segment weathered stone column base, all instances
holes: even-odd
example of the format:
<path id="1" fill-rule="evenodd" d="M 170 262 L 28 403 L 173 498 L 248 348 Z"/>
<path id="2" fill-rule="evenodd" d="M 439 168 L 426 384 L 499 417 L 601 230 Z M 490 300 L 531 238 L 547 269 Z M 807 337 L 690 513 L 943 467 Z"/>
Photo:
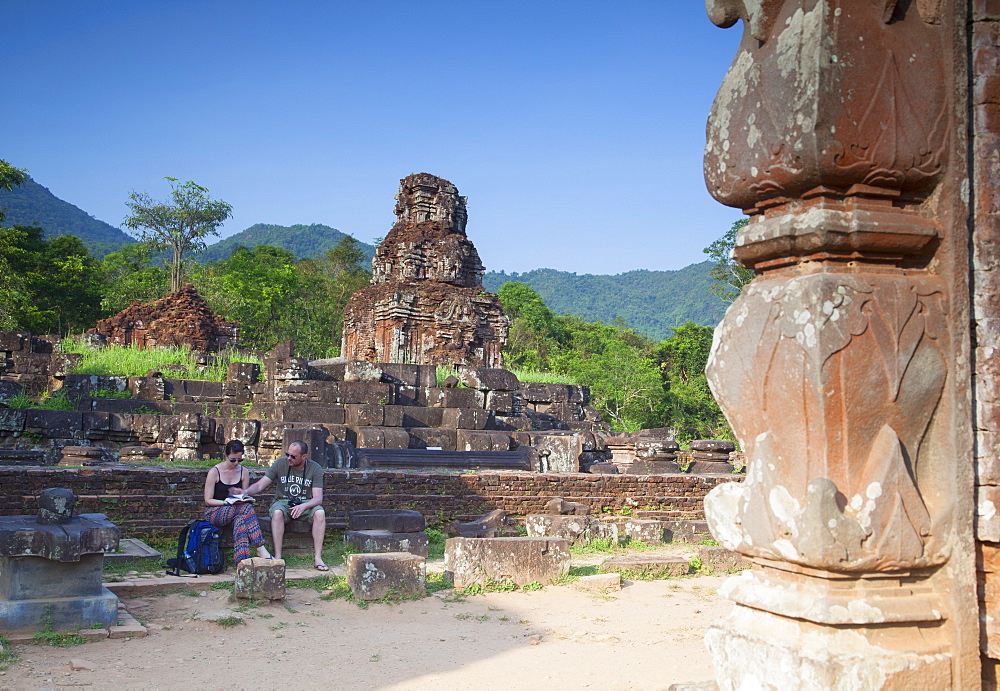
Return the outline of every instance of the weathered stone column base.
<path id="1" fill-rule="evenodd" d="M 79 630 L 87 629 L 98 623 L 103 629 L 117 624 L 119 602 L 117 596 L 102 586 L 100 594 L 91 596 L 35 599 L 10 600 L 0 596 L 0 630 L 5 636 L 28 635 L 48 630 L 61 633 L 70 632 L 75 633 Z"/>
<path id="2" fill-rule="evenodd" d="M 922 642 L 939 637 L 930 631 L 931 636 L 922 636 L 925 626 L 900 626 L 894 635 L 893 627 L 825 626 L 753 609 L 737 604 L 728 617 L 709 628 L 704 639 L 712 655 L 718 685 L 721 690 L 744 689 L 851 691 L 858 689 L 950 689 L 952 682 L 951 657 L 942 646 L 915 653 Z M 868 639 L 873 633 L 884 642 L 881 646 Z M 899 648 L 882 647 L 894 640 L 900 644 Z M 935 629 L 938 625 L 928 624 L 926 629 Z"/>

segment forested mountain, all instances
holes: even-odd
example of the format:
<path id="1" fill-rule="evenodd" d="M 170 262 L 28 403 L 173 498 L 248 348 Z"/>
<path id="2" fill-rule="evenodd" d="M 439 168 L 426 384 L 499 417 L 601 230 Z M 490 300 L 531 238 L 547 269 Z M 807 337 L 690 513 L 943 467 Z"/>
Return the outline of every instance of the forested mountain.
<path id="1" fill-rule="evenodd" d="M 297 259 L 309 258 L 324 254 L 335 246 L 346 234 L 334 228 L 321 224 L 298 224 L 286 226 L 259 223 L 213 244 L 208 245 L 205 251 L 191 255 L 197 261 L 217 261 L 229 258 L 236 246 L 243 246 L 250 249 L 258 245 L 269 245 L 283 248 L 293 253 Z M 369 265 L 375 250 L 374 246 L 364 243 L 359 243 Z"/>
<path id="2" fill-rule="evenodd" d="M 483 282 L 487 291 L 496 292 L 506 281 L 518 281 L 532 286 L 554 313 L 576 315 L 587 321 L 599 320 L 609 324 L 619 317 L 630 327 L 643 334 L 658 340 L 669 338 L 675 328 L 690 320 L 700 325 L 714 327 L 721 319 L 728 304 L 708 291 L 712 281 L 709 271 L 713 264 L 706 261 L 673 271 L 638 270 L 616 275 L 577 274 L 549 269 L 538 269 L 524 273 L 487 272 Z"/>
<path id="3" fill-rule="evenodd" d="M 12 191 L 0 190 L 0 207 L 6 210 L 5 226 L 23 225 L 40 227 L 50 236 L 74 235 L 80 238 L 95 256 L 100 257 L 127 244 L 135 242 L 133 238 L 121 230 L 95 218 L 76 206 L 57 197 L 48 189 L 29 178 L 23 185 L 14 187 Z"/>

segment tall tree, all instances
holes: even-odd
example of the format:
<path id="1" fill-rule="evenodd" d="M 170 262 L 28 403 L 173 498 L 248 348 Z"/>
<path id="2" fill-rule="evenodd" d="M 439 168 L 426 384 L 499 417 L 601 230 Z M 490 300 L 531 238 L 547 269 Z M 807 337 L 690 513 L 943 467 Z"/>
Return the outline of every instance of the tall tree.
<path id="1" fill-rule="evenodd" d="M 166 177 L 171 186 L 171 199 L 161 202 L 154 201 L 145 193 L 131 192 L 127 205 L 132 212 L 123 222 L 128 228 L 139 232 L 141 239 L 149 242 L 158 250 L 169 249 L 173 253 L 170 265 L 170 292 L 180 289 L 184 253 L 205 249 L 204 238 L 209 235 L 217 235 L 219 226 L 232 215 L 232 206 L 224 201 L 211 199 L 208 195 L 209 190 L 192 181 L 178 184 L 176 178 Z"/>
<path id="2" fill-rule="evenodd" d="M 738 263 L 732 256 L 739 230 L 748 225 L 748 218 L 737 220 L 726 233 L 703 250 L 716 264 L 710 270 L 710 274 L 715 282 L 709 289 L 710 292 L 729 302 L 733 301 L 740 295 L 742 288 L 754 278 L 754 272 Z"/>
<path id="3" fill-rule="evenodd" d="M 164 296 L 168 292 L 169 272 L 161 266 L 153 263 L 154 246 L 147 242 L 127 244 L 117 251 L 107 254 L 101 262 L 106 284 L 101 302 L 101 306 L 105 313 L 112 314 L 119 312 L 134 301 L 148 302 Z"/>
<path id="4" fill-rule="evenodd" d="M 16 292 L 20 296 L 11 307 L 9 315 L 16 328 L 39 333 L 73 333 L 94 325 L 99 315 L 103 276 L 98 263 L 89 253 L 82 241 L 74 236 L 45 237 L 43 228 L 25 226 L 0 229 L 0 246 L 12 275 L 18 278 Z"/>
<path id="5" fill-rule="evenodd" d="M 25 292 L 21 277 L 12 270 L 8 258 L 16 246 L 16 239 L 0 229 L 0 328 L 7 329 L 17 328 L 15 313 L 27 307 L 31 297 Z M 0 189 L 10 191 L 16 186 L 22 185 L 27 179 L 27 171 L 13 166 L 0 158 Z M 4 222 L 5 214 L 4 209 L 0 208 L 0 223 Z"/>
<path id="6" fill-rule="evenodd" d="M 678 439 L 684 441 L 695 439 L 733 439 L 733 433 L 710 391 L 705 372 L 712 345 L 713 330 L 709 327 L 701 326 L 689 321 L 676 329 L 672 337 L 660 343 L 654 356 L 659 360 L 663 378 L 666 388 L 665 413 L 666 419 L 676 430 Z"/>

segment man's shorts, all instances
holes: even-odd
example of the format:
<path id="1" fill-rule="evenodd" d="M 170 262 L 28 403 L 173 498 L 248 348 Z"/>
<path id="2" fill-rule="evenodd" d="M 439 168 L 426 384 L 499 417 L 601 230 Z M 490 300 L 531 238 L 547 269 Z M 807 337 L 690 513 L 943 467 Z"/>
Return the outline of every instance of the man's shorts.
<path id="1" fill-rule="evenodd" d="M 268 516 L 272 515 L 274 511 L 281 510 L 285 515 L 287 520 L 307 520 L 311 518 L 317 509 L 321 508 L 321 505 L 311 507 L 303 512 L 298 519 L 291 519 L 290 511 L 291 509 L 287 500 L 277 500 L 270 505 L 268 512 Z"/>

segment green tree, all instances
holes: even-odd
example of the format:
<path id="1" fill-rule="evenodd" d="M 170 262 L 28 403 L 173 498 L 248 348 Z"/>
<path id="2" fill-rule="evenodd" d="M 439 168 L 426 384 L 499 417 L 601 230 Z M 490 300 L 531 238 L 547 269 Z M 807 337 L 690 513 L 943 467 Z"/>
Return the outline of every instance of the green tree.
<path id="1" fill-rule="evenodd" d="M 101 302 L 101 307 L 106 314 L 115 314 L 135 301 L 148 302 L 164 296 L 168 292 L 169 282 L 169 272 L 161 266 L 153 265 L 153 257 L 156 250 L 148 241 L 126 245 L 119 250 L 106 255 L 100 263 L 105 279 L 105 288 Z"/>
<path id="2" fill-rule="evenodd" d="M 209 235 L 217 235 L 219 226 L 232 215 L 232 206 L 224 201 L 211 199 L 208 195 L 209 190 L 191 181 L 177 184 L 177 178 L 167 177 L 171 187 L 171 200 L 160 202 L 152 200 L 147 193 L 131 192 L 127 205 L 132 212 L 123 223 L 130 229 L 139 232 L 141 238 L 160 250 L 169 249 L 173 255 L 170 264 L 170 292 L 180 290 L 184 253 L 205 249 L 204 238 Z"/>
<path id="3" fill-rule="evenodd" d="M 715 281 L 708 291 L 731 303 L 739 296 L 744 286 L 754 278 L 754 271 L 743 266 L 732 257 L 732 252 L 734 248 L 739 231 L 749 223 L 747 218 L 736 221 L 726 233 L 703 250 L 716 264 L 710 269 L 710 275 Z"/>
<path id="4" fill-rule="evenodd" d="M 293 339 L 295 334 L 291 329 L 291 322 L 298 307 L 297 302 L 300 285 L 294 256 L 290 251 L 268 245 L 258 245 L 253 248 L 237 247 L 228 259 L 194 268 L 200 291 L 215 312 L 241 324 L 241 342 L 245 345 L 263 349 L 272 348 L 276 343 Z"/>
<path id="5" fill-rule="evenodd" d="M 74 236 L 45 237 L 43 228 L 25 226 L 0 229 L 0 245 L 9 269 L 19 280 L 15 290 L 21 294 L 8 313 L 9 320 L 17 328 L 38 333 L 69 333 L 93 326 L 100 315 L 100 301 L 104 283 L 99 263 L 91 256 L 82 241 Z"/>
<path id="6" fill-rule="evenodd" d="M 508 367 L 534 371 L 550 371 L 553 366 L 552 360 L 560 349 L 566 345 L 568 334 L 563 319 L 557 316 L 548 308 L 539 294 L 527 284 L 515 281 L 503 284 L 497 293 L 506 314 L 512 321 L 508 336 L 508 343 L 505 352 L 505 361 Z"/>
<path id="7" fill-rule="evenodd" d="M 655 352 L 655 357 L 660 363 L 663 379 L 667 390 L 664 411 L 667 422 L 676 429 L 678 441 L 687 441 L 694 439 L 733 439 L 732 431 L 709 389 L 705 372 L 712 345 L 713 329 L 689 322 L 676 329 L 672 337 L 660 343 Z"/>
<path id="8" fill-rule="evenodd" d="M 17 328 L 14 313 L 26 308 L 30 297 L 24 292 L 23 283 L 20 278 L 11 268 L 8 257 L 15 248 L 12 242 L 13 238 L 4 234 L 0 236 L 0 328 L 7 329 Z M 0 189 L 10 191 L 16 186 L 22 185 L 27 179 L 27 171 L 13 166 L 4 160 L 0 159 Z M 0 209 L 0 223 L 4 222 L 5 214 L 4 209 Z"/>

